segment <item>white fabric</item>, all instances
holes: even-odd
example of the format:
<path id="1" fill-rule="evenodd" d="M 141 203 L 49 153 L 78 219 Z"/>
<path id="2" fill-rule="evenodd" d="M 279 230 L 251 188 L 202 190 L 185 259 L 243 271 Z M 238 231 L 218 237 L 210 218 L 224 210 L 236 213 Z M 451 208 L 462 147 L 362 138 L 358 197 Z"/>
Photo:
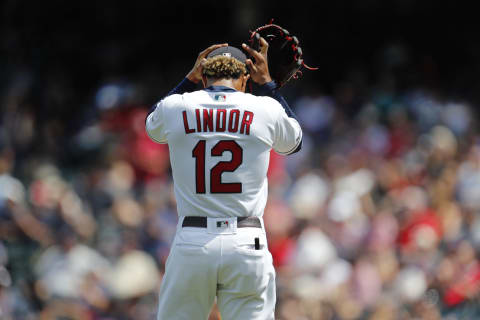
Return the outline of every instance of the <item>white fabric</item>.
<path id="1" fill-rule="evenodd" d="M 159 102 L 154 112 L 147 117 L 146 129 L 150 137 L 156 142 L 169 144 L 169 148 L 178 212 L 180 216 L 206 216 L 211 217 L 240 216 L 262 216 L 266 204 L 268 184 L 266 176 L 269 162 L 269 153 L 272 148 L 279 154 L 289 154 L 295 150 L 302 138 L 301 128 L 295 119 L 288 117 L 280 103 L 269 97 L 260 97 L 240 92 L 212 92 L 202 90 L 189 93 L 172 95 Z M 232 140 L 242 148 L 241 165 L 231 172 L 222 170 L 221 183 L 242 183 L 241 193 L 212 193 L 210 189 L 212 169 L 221 162 L 233 161 L 233 153 L 227 150 L 220 155 L 211 156 L 212 148 L 222 140 Z M 205 140 L 205 172 L 196 172 L 197 158 L 193 156 L 193 151 L 201 140 Z M 197 110 L 202 117 L 205 108 L 208 112 L 212 108 L 214 133 L 204 124 L 201 116 L 197 122 Z M 205 193 L 197 193 L 195 177 L 199 174 L 205 177 Z M 217 117 L 222 125 L 223 116 L 222 109 L 226 109 L 226 130 L 220 133 L 217 127 Z M 242 126 L 243 118 L 251 121 L 251 126 Z M 234 124 L 239 117 L 238 126 Z"/>
<path id="2" fill-rule="evenodd" d="M 183 220 L 181 216 L 174 242 L 166 264 L 166 272 L 161 285 L 158 316 L 157 320 L 189 320 L 193 319 L 206 320 L 216 297 L 219 310 L 223 319 L 234 320 L 273 320 L 275 303 L 275 271 L 273 267 L 271 254 L 268 250 L 264 228 L 237 228 L 236 233 L 226 234 L 218 234 L 210 233 L 207 228 L 180 227 Z M 255 237 L 260 239 L 260 250 L 255 250 Z"/>

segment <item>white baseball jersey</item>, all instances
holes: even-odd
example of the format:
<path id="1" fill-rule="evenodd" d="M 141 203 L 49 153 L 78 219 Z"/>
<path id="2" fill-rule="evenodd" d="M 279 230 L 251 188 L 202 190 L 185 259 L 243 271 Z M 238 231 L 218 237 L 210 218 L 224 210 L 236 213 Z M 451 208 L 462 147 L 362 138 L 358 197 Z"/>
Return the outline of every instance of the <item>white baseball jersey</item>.
<path id="1" fill-rule="evenodd" d="M 280 103 L 273 98 L 248 94 L 224 87 L 214 87 L 206 90 L 168 96 L 157 104 L 155 111 L 148 116 L 146 123 L 146 129 L 151 139 L 159 143 L 168 143 L 174 182 L 174 189 L 177 202 L 177 208 L 179 216 L 206 216 L 211 218 L 250 216 L 262 216 L 266 204 L 268 187 L 267 172 L 269 161 L 269 153 L 272 148 L 279 154 L 288 154 L 294 151 L 302 140 L 302 132 L 299 124 L 294 118 L 288 117 Z"/>

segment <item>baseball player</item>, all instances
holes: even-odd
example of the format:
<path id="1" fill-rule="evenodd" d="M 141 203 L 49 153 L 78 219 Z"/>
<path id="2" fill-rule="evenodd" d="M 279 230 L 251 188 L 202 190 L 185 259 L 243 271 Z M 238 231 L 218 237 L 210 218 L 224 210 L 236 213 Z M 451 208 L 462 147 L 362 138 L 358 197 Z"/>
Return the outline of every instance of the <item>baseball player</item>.
<path id="1" fill-rule="evenodd" d="M 185 79 L 161 101 L 154 106 L 146 121 L 146 130 L 151 138 L 158 143 L 168 143 L 179 219 L 177 230 L 166 265 L 166 269 L 160 290 L 158 316 L 160 320 L 191 319 L 207 319 L 215 298 L 223 320 L 274 319 L 275 295 L 275 273 L 272 262 L 272 257 L 268 249 L 262 216 L 267 199 L 269 153 L 272 148 L 278 153 L 285 155 L 299 151 L 303 135 L 300 126 L 286 102 L 276 89 L 276 85 L 270 77 L 267 60 L 268 43 L 262 38 L 259 53 L 243 43 L 242 47 L 256 60 L 248 59 L 240 49 L 223 44 L 214 45 L 200 53 L 194 66 Z M 257 83 L 263 92 L 263 96 L 256 96 L 244 92 L 249 78 Z M 196 90 L 196 84 L 202 81 L 204 90 Z"/>

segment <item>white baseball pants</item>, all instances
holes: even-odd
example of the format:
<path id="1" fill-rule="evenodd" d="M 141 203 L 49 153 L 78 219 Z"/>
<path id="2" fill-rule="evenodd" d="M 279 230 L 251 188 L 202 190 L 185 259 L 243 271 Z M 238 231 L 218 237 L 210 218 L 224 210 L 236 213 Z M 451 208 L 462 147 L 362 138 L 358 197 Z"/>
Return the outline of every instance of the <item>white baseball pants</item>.
<path id="1" fill-rule="evenodd" d="M 265 232 L 262 224 L 262 228 L 236 228 L 236 218 L 222 219 L 208 218 L 207 228 L 182 227 L 183 217 L 180 217 L 176 235 L 167 261 L 165 274 L 161 284 L 157 320 L 203 320 L 207 319 L 215 298 L 223 320 L 273 320 L 276 296 L 275 287 L 275 273 L 272 262 L 272 256 L 268 250 Z M 260 247 L 255 248 L 255 238 L 259 238 Z M 228 225 L 222 222 L 228 219 Z M 220 228 L 218 221 L 222 221 Z"/>

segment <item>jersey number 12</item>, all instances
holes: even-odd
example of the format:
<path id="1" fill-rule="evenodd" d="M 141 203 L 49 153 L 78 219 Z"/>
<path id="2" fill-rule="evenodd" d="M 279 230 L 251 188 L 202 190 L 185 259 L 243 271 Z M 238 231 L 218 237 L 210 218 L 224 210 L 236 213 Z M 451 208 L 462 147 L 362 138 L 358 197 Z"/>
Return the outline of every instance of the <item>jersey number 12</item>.
<path id="1" fill-rule="evenodd" d="M 233 158 L 229 161 L 219 161 L 210 171 L 210 193 L 242 193 L 242 185 L 240 182 L 226 183 L 222 183 L 221 176 L 223 172 L 233 172 L 242 164 L 243 158 L 243 149 L 233 140 L 220 140 L 211 150 L 211 157 L 217 157 L 222 156 L 225 151 L 231 152 Z M 206 192 L 205 176 L 206 140 L 200 140 L 196 145 L 192 151 L 192 157 L 196 158 L 195 169 L 196 189 L 196 193 L 203 194 Z"/>

